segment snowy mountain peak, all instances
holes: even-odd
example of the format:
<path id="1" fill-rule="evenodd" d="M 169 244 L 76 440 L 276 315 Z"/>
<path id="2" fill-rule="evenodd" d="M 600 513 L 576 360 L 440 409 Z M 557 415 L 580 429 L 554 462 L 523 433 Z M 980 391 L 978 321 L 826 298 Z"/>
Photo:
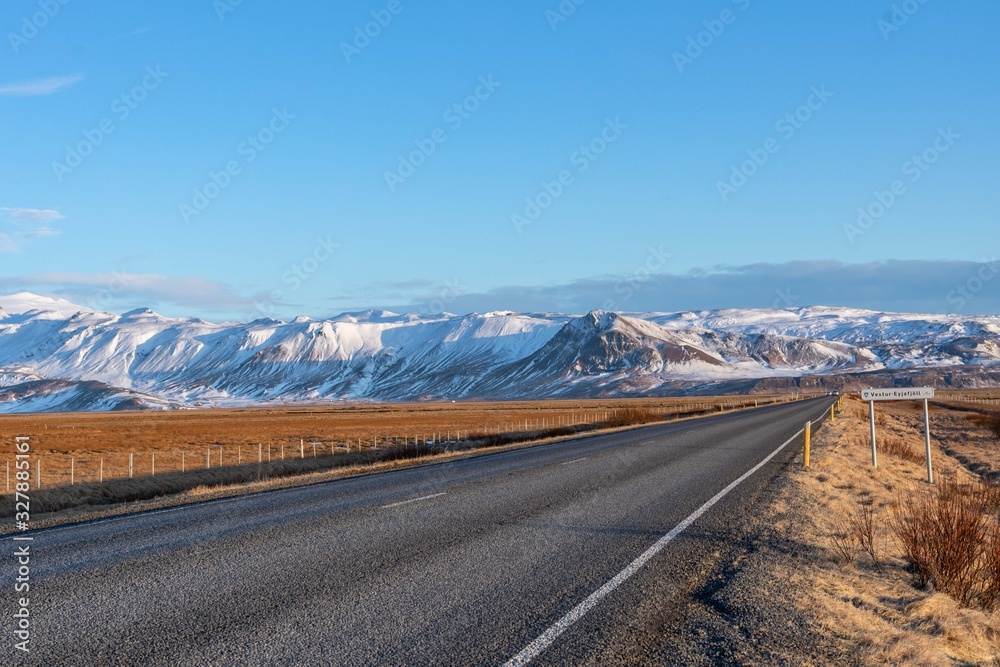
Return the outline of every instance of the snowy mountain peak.
<path id="1" fill-rule="evenodd" d="M 23 314 L 32 312 L 49 313 L 54 313 L 60 316 L 67 317 L 77 312 L 89 310 L 64 299 L 44 296 L 28 292 L 22 292 L 0 297 L 0 307 L 9 314 Z"/>
<path id="2" fill-rule="evenodd" d="M 396 322 L 405 319 L 410 316 L 402 316 L 396 313 L 390 311 L 370 309 L 365 311 L 345 312 L 333 319 L 336 321 L 382 323 L 385 322 Z"/>
<path id="3" fill-rule="evenodd" d="M 214 324 L 195 319 L 163 317 L 143 308 L 119 316 L 81 308 L 64 301 L 25 293 L 0 298 L 0 303 L 9 313 L 0 322 L 0 411 L 40 409 L 106 409 L 108 405 L 241 405 L 272 401 L 333 399 L 406 400 L 429 398 L 518 398 L 647 395 L 736 382 L 792 381 L 805 375 L 833 379 L 862 374 L 867 383 L 874 373 L 923 373 L 936 368 L 949 384 L 1000 376 L 1000 317 L 898 314 L 829 307 L 621 314 L 597 309 L 582 316 L 495 311 L 479 315 L 404 315 L 372 310 L 322 320 L 300 317 L 289 323 L 267 317 L 248 323 Z"/>
<path id="4" fill-rule="evenodd" d="M 148 318 L 160 318 L 160 316 L 152 310 L 148 308 L 138 308 L 122 314 L 121 316 L 121 320 L 136 320 Z"/>
<path id="5" fill-rule="evenodd" d="M 616 313 L 602 310 L 594 310 L 575 321 L 579 326 L 601 330 L 609 330 L 622 321 L 622 316 Z"/>

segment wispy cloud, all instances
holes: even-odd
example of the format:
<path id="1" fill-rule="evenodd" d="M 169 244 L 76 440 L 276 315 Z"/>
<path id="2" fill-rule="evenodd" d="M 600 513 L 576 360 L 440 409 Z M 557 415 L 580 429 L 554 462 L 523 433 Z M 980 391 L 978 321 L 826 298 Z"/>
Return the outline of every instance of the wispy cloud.
<path id="1" fill-rule="evenodd" d="M 19 252 L 22 248 L 21 240 L 48 237 L 59 235 L 60 231 L 52 227 L 53 223 L 65 219 L 64 215 L 54 209 L 37 209 L 0 207 L 0 223 L 7 228 L 8 232 L 0 232 L 0 253 Z"/>
<path id="2" fill-rule="evenodd" d="M 10 220 L 21 222 L 44 224 L 49 224 L 57 220 L 63 219 L 66 217 L 58 211 L 50 209 L 3 208 L 0 209 Z"/>
<path id="3" fill-rule="evenodd" d="M 52 227 L 53 223 L 66 218 L 62 213 L 53 209 L 31 208 L 18 208 L 0 207 L 0 253 L 21 252 L 24 240 L 57 236 L 60 232 Z"/>
<path id="4" fill-rule="evenodd" d="M 637 285 L 627 276 L 603 276 L 554 286 L 509 286 L 478 293 L 455 293 L 448 298 L 447 311 L 458 313 L 504 310 L 581 314 L 614 303 L 613 309 L 628 312 L 658 312 L 728 308 L 783 308 L 822 305 L 864 308 L 873 310 L 923 313 L 1000 314 L 1000 262 L 995 258 L 978 261 L 897 261 L 850 264 L 830 261 L 712 267 L 680 274 L 657 274 Z M 27 291 L 59 297 L 93 309 L 120 312 L 147 305 L 169 315 L 247 320 L 260 315 L 254 306 L 260 295 L 246 295 L 223 283 L 199 277 L 128 273 L 124 271 L 98 274 L 50 273 L 0 278 L 0 293 Z M 379 301 L 360 303 L 349 300 L 337 305 L 344 310 L 382 308 L 398 312 L 424 312 L 427 303 Z M 285 317 L 303 314 L 318 316 L 334 315 L 316 303 L 299 305 L 283 304 L 297 313 L 281 313 Z M 427 281 L 417 280 L 394 284 L 379 283 L 384 287 L 421 288 Z M 0 250 L 11 240 L 0 233 Z M 628 288 L 634 291 L 629 299 L 622 295 Z"/>
<path id="5" fill-rule="evenodd" d="M 75 74 L 69 76 L 45 78 L 15 83 L 0 85 L 0 96 L 7 96 L 24 97 L 52 95 L 76 84 L 84 79 L 84 74 Z"/>
<path id="6" fill-rule="evenodd" d="M 505 286 L 482 292 L 457 295 L 447 309 L 457 313 L 508 310 L 527 312 L 553 311 L 579 314 L 602 308 L 637 312 L 676 311 L 727 308 L 784 308 L 817 305 L 844 306 L 877 310 L 927 313 L 1000 314 L 1000 265 L 995 256 L 981 261 L 896 261 L 849 264 L 834 261 L 798 262 L 709 267 L 680 274 L 658 273 L 638 281 L 629 276 L 603 276 L 552 286 Z M 417 310 L 419 303 L 381 300 L 367 306 L 402 312 Z"/>
<path id="7" fill-rule="evenodd" d="M 76 304 L 100 310 L 122 311 L 138 307 L 166 308 L 179 315 L 198 315 L 208 313 L 234 313 L 252 311 L 255 298 L 240 295 L 228 286 L 208 279 L 186 276 L 168 276 L 157 274 L 133 274 L 123 270 L 118 272 L 89 274 L 64 272 L 55 272 L 20 276 L 0 277 L 0 292 L 29 291 L 66 299 Z"/>
<path id="8" fill-rule="evenodd" d="M 56 236 L 62 233 L 58 230 L 47 228 L 41 228 L 37 229 L 19 232 L 17 236 L 24 238 L 42 238 Z"/>

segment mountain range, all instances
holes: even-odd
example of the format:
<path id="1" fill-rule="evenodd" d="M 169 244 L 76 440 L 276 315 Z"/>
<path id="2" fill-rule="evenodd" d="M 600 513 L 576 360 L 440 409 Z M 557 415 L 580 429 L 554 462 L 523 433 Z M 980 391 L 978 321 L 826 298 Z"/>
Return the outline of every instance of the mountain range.
<path id="1" fill-rule="evenodd" d="M 196 318 L 167 318 L 145 308 L 120 314 L 91 310 L 59 299 L 24 293 L 0 297 L 0 412 L 79 411 L 256 405 L 296 402 L 454 400 L 651 396 L 743 392 L 767 393 L 801 390 L 846 390 L 868 386 L 934 385 L 944 389 L 1000 385 L 1000 316 L 918 315 L 832 307 L 723 310 L 662 313 L 620 313 L 596 311 L 580 316 L 549 313 L 494 312 L 464 315 L 420 315 L 373 311 L 347 313 L 328 319 L 297 318 L 289 322 L 265 318 L 246 323 L 212 323 Z"/>

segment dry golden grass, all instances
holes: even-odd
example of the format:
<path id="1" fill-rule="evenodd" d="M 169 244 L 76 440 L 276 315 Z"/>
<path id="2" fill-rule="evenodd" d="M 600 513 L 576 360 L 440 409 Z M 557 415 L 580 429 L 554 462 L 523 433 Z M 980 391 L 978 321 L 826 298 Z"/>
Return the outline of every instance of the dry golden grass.
<path id="1" fill-rule="evenodd" d="M 391 405 L 133 413 L 32 415 L 0 417 L 0 440 L 12 443 L 15 436 L 30 435 L 32 504 L 36 520 L 41 513 L 137 502 L 204 489 L 273 486 L 279 479 L 356 470 L 492 447 L 503 447 L 601 428 L 610 428 L 734 409 L 782 399 L 767 397 L 722 398 Z M 0 517 L 13 512 L 12 494 L 0 495 Z M 13 444 L 0 463 L 10 465 L 9 488 L 13 489 Z M 42 460 L 42 488 L 36 488 L 36 461 Z M 133 478 L 129 477 L 130 454 L 133 464 Z"/>
<path id="2" fill-rule="evenodd" d="M 814 442 L 813 467 L 792 472 L 802 511 L 802 522 L 792 530 L 798 539 L 826 556 L 803 565 L 795 577 L 804 583 L 802 605 L 809 610 L 821 609 L 825 632 L 862 649 L 861 662 L 876 665 L 1000 665 L 1000 612 L 961 606 L 954 598 L 927 585 L 922 588 L 915 586 L 911 561 L 891 528 L 893 513 L 900 511 L 898 500 L 929 492 L 923 456 L 880 456 L 878 470 L 871 467 L 866 404 L 850 397 L 836 423 L 823 425 Z M 938 482 L 970 484 L 1000 469 L 997 450 L 988 433 L 974 427 L 963 413 L 938 408 L 932 412 L 933 457 Z M 911 403 L 879 404 L 877 410 L 882 415 L 879 440 L 896 439 L 902 443 L 897 451 L 923 452 L 921 407 Z M 996 546 L 983 552 L 998 558 Z"/>
<path id="3" fill-rule="evenodd" d="M 41 456 L 43 487 L 69 485 L 72 466 L 76 483 L 99 481 L 101 458 L 104 462 L 104 479 L 128 477 L 128 454 L 133 453 L 133 476 L 158 474 L 205 467 L 209 456 L 213 467 L 258 461 L 258 444 L 262 445 L 263 459 L 280 460 L 300 457 L 303 442 L 307 458 L 317 454 L 346 453 L 346 446 L 371 448 L 377 439 L 380 447 L 419 441 L 454 439 L 458 433 L 483 435 L 538 430 L 554 426 L 596 422 L 618 409 L 643 409 L 666 418 L 751 405 L 755 400 L 770 401 L 772 397 L 748 398 L 728 397 L 722 398 L 486 403 L 455 403 L 354 405 L 339 407 L 295 407 L 270 409 L 200 410 L 154 413 L 48 414 L 0 416 L 0 442 L 11 442 L 15 436 L 31 436 L 32 459 Z M 0 453 L 0 476 L 5 464 L 14 462 L 13 446 Z"/>

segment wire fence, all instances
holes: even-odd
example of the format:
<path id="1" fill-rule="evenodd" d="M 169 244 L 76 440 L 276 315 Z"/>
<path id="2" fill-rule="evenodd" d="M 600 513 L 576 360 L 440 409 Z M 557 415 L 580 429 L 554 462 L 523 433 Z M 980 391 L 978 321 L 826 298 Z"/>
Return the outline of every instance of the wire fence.
<path id="1" fill-rule="evenodd" d="M 534 432 L 543 438 L 546 431 L 559 428 L 599 427 L 611 419 L 616 410 L 572 411 L 561 415 L 499 421 L 474 429 L 460 429 L 401 435 L 370 434 L 323 441 L 302 438 L 296 443 L 250 443 L 231 445 L 216 444 L 202 447 L 169 448 L 130 452 L 121 450 L 65 452 L 43 451 L 31 457 L 31 474 L 35 489 L 52 488 L 108 482 L 115 480 L 144 478 L 180 473 L 328 457 L 402 448 L 438 447 L 462 449 L 491 436 L 517 435 L 519 440 L 530 440 Z M 668 420 L 689 415 L 708 414 L 802 399 L 798 394 L 777 398 L 760 398 L 740 397 L 687 402 L 674 406 L 661 407 L 655 411 L 659 419 Z M 4 462 L 4 493 L 11 493 L 14 487 L 14 463 L 12 459 Z"/>

